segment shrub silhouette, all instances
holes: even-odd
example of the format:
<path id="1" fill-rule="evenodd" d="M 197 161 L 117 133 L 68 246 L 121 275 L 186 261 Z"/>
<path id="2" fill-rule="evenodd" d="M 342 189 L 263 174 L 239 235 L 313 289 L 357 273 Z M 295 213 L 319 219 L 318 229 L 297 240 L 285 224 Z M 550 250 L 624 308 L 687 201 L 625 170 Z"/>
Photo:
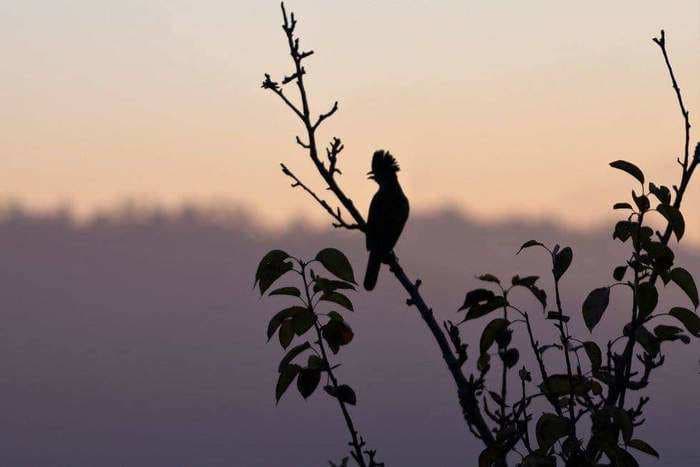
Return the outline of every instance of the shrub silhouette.
<path id="1" fill-rule="evenodd" d="M 677 160 L 681 169 L 680 182 L 670 188 L 647 180 L 643 171 L 631 162 L 619 160 L 609 164 L 637 180 L 631 200 L 613 205 L 626 216 L 615 224 L 612 237 L 630 248 L 626 264 L 613 265 L 611 279 L 600 279 L 601 286 L 591 291 L 581 305 L 581 316 L 591 334 L 612 303 L 619 307 L 625 294 L 632 298 L 627 321 L 618 331 L 618 335 L 603 344 L 578 336 L 569 325 L 574 310 L 563 307 L 560 286 L 575 256 L 570 246 L 547 245 L 535 239 L 524 242 L 516 254 L 543 252 L 551 261 L 550 294 L 538 275 L 514 276 L 507 281 L 488 273 L 477 276 L 485 285 L 465 293 L 460 322 L 444 321 L 441 327 L 420 291 L 421 280 L 410 280 L 393 253 L 383 260 L 408 294 L 407 305 L 415 306 L 432 335 L 455 383 L 460 407 L 468 430 L 485 445 L 478 459 L 479 466 L 505 466 L 513 462 L 523 466 L 555 466 L 559 461 L 568 466 L 636 466 L 638 453 L 660 457 L 650 443 L 635 436 L 635 428 L 643 424 L 648 396 L 631 397 L 647 386 L 654 371 L 665 363 L 662 347 L 690 342 L 690 335 L 700 338 L 700 319 L 695 311 L 699 303 L 697 287 L 691 274 L 676 263 L 672 245 L 685 235 L 682 201 L 700 158 L 700 143 L 690 152 L 690 120 L 667 53 L 664 30 L 654 41 L 662 52 L 684 122 L 683 155 Z M 304 398 L 313 393 L 324 373 L 328 383 L 323 389 L 337 400 L 351 436 L 352 457 L 359 466 L 376 466 L 376 451 L 363 449 L 366 443 L 356 430 L 347 406 L 356 404 L 355 391 L 337 381 L 326 347 L 335 354 L 352 340 L 352 331 L 339 312 L 319 313 L 318 308 L 329 303 L 352 310 L 352 302 L 343 291 L 354 290 L 355 278 L 349 262 L 339 250 L 326 248 L 310 263 L 275 249 L 261 260 L 255 279 L 262 295 L 287 272 L 299 274 L 303 288 L 283 287 L 269 293 L 294 296 L 302 304 L 284 309 L 273 317 L 268 328 L 268 339 L 276 334 L 285 350 L 295 336 L 315 331 L 316 341 L 294 346 L 280 361 L 277 400 L 296 378 L 298 390 Z M 283 26 L 294 68 L 279 84 L 266 73 L 262 87 L 276 94 L 302 122 L 307 140 L 295 139 L 308 154 L 324 182 L 353 221 L 346 220 L 340 207 L 333 209 L 282 163 L 282 171 L 333 217 L 333 226 L 367 233 L 367 223 L 352 201 L 339 186 L 337 162 L 344 145 L 334 137 L 322 161 L 315 130 L 338 110 L 337 101 L 328 112 L 312 118 L 304 78 L 307 72 L 302 63 L 314 51 L 303 51 L 295 34 L 297 19 L 282 6 Z M 460 325 L 468 321 L 484 323 L 481 337 L 471 370 L 467 377 L 468 345 L 461 338 Z M 659 307 L 660 281 L 665 286 L 673 283 L 685 293 L 689 303 L 666 310 Z M 534 320 L 549 322 L 555 328 L 557 339 L 543 344 L 535 334 Z M 284 92 L 284 86 L 296 82 L 301 106 L 296 105 Z M 541 310 L 528 308 L 529 300 L 517 300 L 519 289 L 531 294 Z M 320 276 L 308 266 L 315 261 L 334 275 L 335 279 Z M 529 346 L 520 349 L 512 344 L 514 332 L 525 334 Z M 519 362 L 523 353 L 533 353 L 535 368 L 528 368 Z M 310 353 L 305 367 L 294 362 L 303 353 Z M 654 231 L 660 221 L 665 227 Z"/>

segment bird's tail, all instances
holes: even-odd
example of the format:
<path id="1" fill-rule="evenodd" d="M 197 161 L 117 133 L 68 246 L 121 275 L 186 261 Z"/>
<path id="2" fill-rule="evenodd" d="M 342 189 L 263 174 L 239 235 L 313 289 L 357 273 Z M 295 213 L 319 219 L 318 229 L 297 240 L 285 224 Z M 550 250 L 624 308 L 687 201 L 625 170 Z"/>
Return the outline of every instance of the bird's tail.
<path id="1" fill-rule="evenodd" d="M 381 264 L 381 256 L 376 251 L 371 251 L 369 255 L 368 263 L 366 272 L 364 280 L 364 288 L 369 291 L 373 290 L 376 285 Z"/>

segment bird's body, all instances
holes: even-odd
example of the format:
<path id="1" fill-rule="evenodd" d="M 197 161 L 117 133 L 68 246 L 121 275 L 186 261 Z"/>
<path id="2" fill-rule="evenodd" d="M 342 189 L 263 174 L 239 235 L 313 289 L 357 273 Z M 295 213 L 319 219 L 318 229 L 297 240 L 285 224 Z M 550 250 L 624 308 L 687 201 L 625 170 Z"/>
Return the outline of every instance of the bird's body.
<path id="1" fill-rule="evenodd" d="M 392 251 L 398 240 L 408 218 L 409 210 L 409 203 L 398 181 L 397 174 L 399 168 L 390 152 L 378 151 L 373 155 L 371 177 L 378 183 L 379 187 L 371 202 L 367 221 L 366 244 L 369 255 L 367 270 L 365 275 L 364 286 L 366 290 L 371 290 L 375 287 L 381 265 Z"/>

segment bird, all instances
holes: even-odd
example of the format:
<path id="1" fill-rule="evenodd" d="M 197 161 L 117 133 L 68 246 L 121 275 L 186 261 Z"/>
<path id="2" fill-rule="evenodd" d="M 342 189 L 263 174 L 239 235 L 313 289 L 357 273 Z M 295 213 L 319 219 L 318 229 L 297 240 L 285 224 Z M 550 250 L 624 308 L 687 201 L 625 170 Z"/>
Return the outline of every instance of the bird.
<path id="1" fill-rule="evenodd" d="M 388 260 L 403 230 L 409 215 L 409 202 L 400 185 L 397 175 L 399 168 L 395 158 L 390 152 L 383 150 L 376 150 L 373 155 L 371 165 L 371 171 L 366 174 L 379 185 L 378 191 L 374 195 L 370 204 L 366 227 L 366 247 L 369 253 L 367 268 L 364 280 L 364 288 L 369 291 L 373 290 L 376 285 L 381 264 Z"/>

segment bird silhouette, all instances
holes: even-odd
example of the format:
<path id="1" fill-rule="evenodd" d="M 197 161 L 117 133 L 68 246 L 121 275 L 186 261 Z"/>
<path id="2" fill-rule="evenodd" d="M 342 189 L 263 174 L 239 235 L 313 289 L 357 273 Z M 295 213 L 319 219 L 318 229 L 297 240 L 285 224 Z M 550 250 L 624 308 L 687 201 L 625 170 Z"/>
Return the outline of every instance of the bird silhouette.
<path id="1" fill-rule="evenodd" d="M 368 263 L 364 281 L 365 290 L 373 290 L 377 281 L 381 263 L 387 261 L 402 232 L 409 215 L 409 203 L 399 183 L 397 175 L 399 167 L 395 159 L 388 151 L 378 150 L 373 155 L 369 177 L 377 182 L 379 187 L 370 204 L 367 222 L 366 237 L 366 246 L 369 253 Z"/>

